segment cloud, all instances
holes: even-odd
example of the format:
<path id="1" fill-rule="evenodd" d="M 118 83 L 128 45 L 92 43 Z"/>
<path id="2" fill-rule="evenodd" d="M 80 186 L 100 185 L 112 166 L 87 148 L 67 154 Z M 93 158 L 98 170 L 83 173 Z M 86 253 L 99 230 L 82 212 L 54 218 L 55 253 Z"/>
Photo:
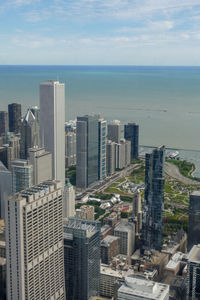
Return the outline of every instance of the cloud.
<path id="1" fill-rule="evenodd" d="M 25 48 L 37 49 L 38 48 L 45 48 L 54 46 L 56 44 L 56 40 L 52 38 L 48 38 L 43 36 L 35 35 L 15 35 L 10 38 L 12 44 L 13 44 L 18 47 Z"/>
<path id="2" fill-rule="evenodd" d="M 40 12 L 36 10 L 32 10 L 27 12 L 22 14 L 22 15 L 25 19 L 26 21 L 34 23 L 40 22 L 46 20 L 48 20 L 51 16 L 52 15 L 50 11 L 46 10 L 41 10 Z"/>

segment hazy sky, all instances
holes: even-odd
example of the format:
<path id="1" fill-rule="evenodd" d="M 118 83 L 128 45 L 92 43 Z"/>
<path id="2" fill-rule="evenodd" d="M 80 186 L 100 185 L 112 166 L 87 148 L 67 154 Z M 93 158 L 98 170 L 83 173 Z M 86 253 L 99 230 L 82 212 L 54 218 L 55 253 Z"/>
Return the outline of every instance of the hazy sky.
<path id="1" fill-rule="evenodd" d="M 57 64 L 70 65 L 78 64 L 131 65 L 200 65 L 200 0 L 74 0 L 0 0 L 0 64 Z"/>

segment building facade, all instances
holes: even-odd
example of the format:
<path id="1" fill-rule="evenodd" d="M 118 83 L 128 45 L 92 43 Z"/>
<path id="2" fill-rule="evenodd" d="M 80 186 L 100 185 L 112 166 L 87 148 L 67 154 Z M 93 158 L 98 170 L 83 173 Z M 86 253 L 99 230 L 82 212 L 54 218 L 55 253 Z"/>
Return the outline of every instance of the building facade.
<path id="1" fill-rule="evenodd" d="M 94 213 L 95 211 L 94 206 L 90 205 L 83 205 L 78 209 L 76 209 L 76 218 L 85 219 L 92 220 L 96 219 L 94 217 Z"/>
<path id="2" fill-rule="evenodd" d="M 83 116 L 83 117 L 77 117 L 76 142 L 77 163 L 76 168 L 76 186 L 79 188 L 86 188 L 92 184 L 98 181 L 98 123 L 98 116 Z"/>
<path id="3" fill-rule="evenodd" d="M 187 290 L 186 295 L 187 293 L 186 299 L 189 300 L 193 300 L 200 299 L 200 245 L 194 245 L 190 251 L 188 256 L 187 275 Z"/>
<path id="4" fill-rule="evenodd" d="M 76 133 L 74 132 L 67 132 L 65 136 L 65 151 L 66 167 L 69 168 L 71 166 L 76 165 Z"/>
<path id="5" fill-rule="evenodd" d="M 124 126 L 124 138 L 127 140 L 131 141 L 131 159 L 138 159 L 139 153 L 139 125 L 138 125 L 134 123 L 128 123 L 128 124 Z"/>
<path id="6" fill-rule="evenodd" d="M 63 217 L 65 218 L 74 217 L 75 215 L 75 191 L 73 185 L 72 186 L 69 180 L 67 180 L 67 182 L 64 188 L 63 197 Z"/>
<path id="7" fill-rule="evenodd" d="M 114 120 L 108 124 L 108 133 L 107 138 L 108 136 L 108 140 L 110 140 L 114 142 L 119 144 L 120 143 L 121 135 L 121 125 L 119 120 Z"/>
<path id="8" fill-rule="evenodd" d="M 109 175 L 109 176 L 113 174 L 114 174 L 115 170 L 115 159 L 116 161 L 115 147 L 116 143 L 111 141 L 112 140 L 108 140 L 106 146 L 106 161 L 107 175 Z"/>
<path id="9" fill-rule="evenodd" d="M 64 253 L 65 275 L 66 299 L 71 300 L 88 300 L 92 296 L 98 296 L 100 287 L 100 233 L 101 227 L 100 222 L 91 221 L 87 220 L 82 220 L 74 218 L 69 218 L 68 224 L 64 226 Z"/>
<path id="10" fill-rule="evenodd" d="M 5 219 L 5 205 L 8 198 L 11 194 L 12 192 L 12 175 L 10 171 L 8 171 L 8 170 L 0 160 L 0 219 Z"/>
<path id="11" fill-rule="evenodd" d="M 29 148 L 29 150 L 28 154 L 30 163 L 33 167 L 33 185 L 36 185 L 44 181 L 48 180 L 52 180 L 52 155 L 49 151 L 48 153 L 44 148 L 40 148 L 34 147 L 36 148 Z"/>
<path id="12" fill-rule="evenodd" d="M 57 81 L 50 80 L 40 84 L 40 128 L 41 142 L 42 144 L 48 152 L 52 153 L 52 175 L 54 179 L 61 181 L 64 190 L 65 182 L 65 124 L 65 87 L 64 83 Z"/>
<path id="13" fill-rule="evenodd" d="M 28 109 L 26 114 L 23 120 L 21 128 L 21 132 L 20 149 L 20 157 L 23 159 L 27 159 L 28 157 L 28 152 L 29 148 L 35 147 L 35 146 L 39 147 L 40 145 L 40 133 L 38 124 L 34 115 L 31 110 L 32 109 Z"/>
<path id="14" fill-rule="evenodd" d="M 145 160 L 145 195 L 144 199 L 145 201 L 145 205 L 143 213 L 143 227 L 142 231 L 143 239 L 143 244 L 145 249 L 149 249 L 162 250 L 162 236 L 163 220 L 164 198 L 164 173 L 165 151 L 165 147 L 163 146 L 153 150 L 152 153 L 147 153 Z"/>
<path id="15" fill-rule="evenodd" d="M 115 227 L 114 231 L 114 235 L 118 237 L 120 237 L 120 254 L 125 254 L 123 255 L 131 256 L 133 253 L 135 246 L 135 225 L 134 223 L 126 222 L 121 221 L 121 223 Z"/>
<path id="16" fill-rule="evenodd" d="M 189 207 L 189 213 L 188 240 L 188 251 L 190 251 L 193 246 L 199 244 L 200 244 L 200 191 L 195 191 L 190 194 Z"/>
<path id="17" fill-rule="evenodd" d="M 0 111 L 0 137 L 3 133 L 4 134 L 9 131 L 8 122 L 8 112 L 4 111 Z"/>
<path id="18" fill-rule="evenodd" d="M 13 103 L 8 105 L 9 124 L 9 130 L 10 132 L 19 133 L 21 132 L 21 104 L 15 103 Z"/>
<path id="19" fill-rule="evenodd" d="M 12 192 L 14 193 L 19 192 L 23 190 L 32 186 L 33 186 L 33 167 L 30 163 L 30 162 L 26 160 L 19 159 L 17 160 L 12 161 L 11 165 L 12 175 Z"/>
<path id="20" fill-rule="evenodd" d="M 7 272 L 7 300 L 29 300 L 42 299 L 47 300 L 52 299 L 65 300 L 64 269 L 63 238 L 62 198 L 62 194 L 61 183 L 57 181 L 49 181 L 25 190 L 12 196 L 7 202 L 6 209 L 6 250 Z"/>
<path id="21" fill-rule="evenodd" d="M 106 149 L 107 131 L 107 121 L 102 118 L 99 118 L 98 123 L 98 140 L 99 138 L 98 145 L 98 179 L 100 180 L 104 179 L 107 175 L 106 168 Z"/>
<path id="22" fill-rule="evenodd" d="M 101 242 L 101 263 L 105 264 L 109 264 L 111 262 L 112 258 L 119 254 L 120 252 L 120 238 L 115 236 L 109 235 L 108 234 Z"/>

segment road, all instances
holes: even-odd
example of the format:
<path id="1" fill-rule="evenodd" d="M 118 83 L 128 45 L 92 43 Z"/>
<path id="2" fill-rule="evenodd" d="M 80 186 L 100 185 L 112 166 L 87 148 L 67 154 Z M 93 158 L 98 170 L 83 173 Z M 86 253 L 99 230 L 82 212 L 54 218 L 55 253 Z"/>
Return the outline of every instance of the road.
<path id="1" fill-rule="evenodd" d="M 83 197 L 95 194 L 96 193 L 101 192 L 109 186 L 114 182 L 115 182 L 121 178 L 123 178 L 130 175 L 133 170 L 138 168 L 141 166 L 138 164 L 134 164 L 132 165 L 131 165 L 121 171 L 116 172 L 116 173 L 111 176 L 106 178 L 104 181 L 100 182 L 97 183 L 76 196 L 76 200 L 81 200 Z"/>
<path id="2" fill-rule="evenodd" d="M 172 177 L 185 184 L 192 185 L 196 185 L 200 186 L 200 182 L 193 180 L 190 179 L 183 176 L 180 172 L 178 167 L 173 164 L 166 162 L 165 163 L 165 170 L 166 174 L 170 176 L 171 177 Z"/>

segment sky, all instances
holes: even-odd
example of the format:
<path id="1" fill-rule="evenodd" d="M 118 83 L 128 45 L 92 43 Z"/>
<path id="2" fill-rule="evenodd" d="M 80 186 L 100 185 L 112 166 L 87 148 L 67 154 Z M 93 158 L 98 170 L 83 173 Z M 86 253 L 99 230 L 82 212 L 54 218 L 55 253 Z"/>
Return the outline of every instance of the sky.
<path id="1" fill-rule="evenodd" d="M 167 65 L 181 65 L 200 66 L 200 0 L 0 0 L 0 64 L 51 65 Z"/>

